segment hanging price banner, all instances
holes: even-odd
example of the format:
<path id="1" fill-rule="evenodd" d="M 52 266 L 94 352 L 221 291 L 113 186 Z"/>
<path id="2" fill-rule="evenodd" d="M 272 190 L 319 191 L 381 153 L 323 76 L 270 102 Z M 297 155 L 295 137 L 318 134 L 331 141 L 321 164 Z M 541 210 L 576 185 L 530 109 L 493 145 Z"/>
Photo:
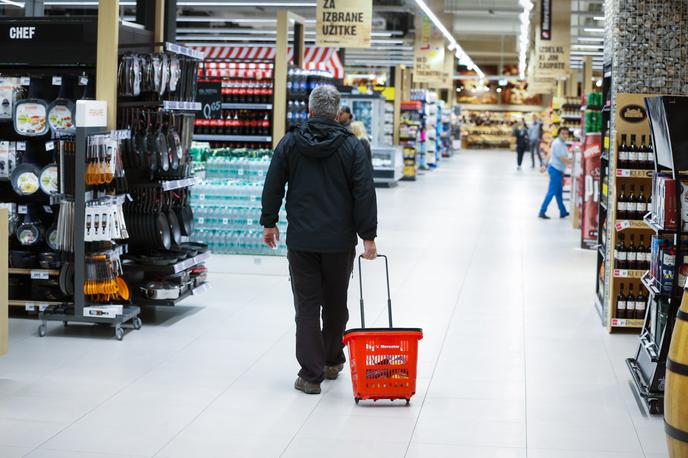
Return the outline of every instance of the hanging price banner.
<path id="1" fill-rule="evenodd" d="M 369 48 L 371 44 L 372 14 L 372 0 L 317 0 L 316 7 L 316 46 L 321 47 L 354 48 Z"/>

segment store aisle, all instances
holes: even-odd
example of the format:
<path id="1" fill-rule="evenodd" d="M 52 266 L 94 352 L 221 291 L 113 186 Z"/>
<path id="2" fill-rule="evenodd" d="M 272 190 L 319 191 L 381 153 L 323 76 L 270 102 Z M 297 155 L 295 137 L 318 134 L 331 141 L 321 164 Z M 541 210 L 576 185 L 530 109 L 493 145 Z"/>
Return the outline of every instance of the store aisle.
<path id="1" fill-rule="evenodd" d="M 467 150 L 411 183 L 378 191 L 381 220 L 379 250 L 390 256 L 396 326 L 422 327 L 418 392 L 410 406 L 354 405 L 348 373 L 335 382 L 325 382 L 322 396 L 306 396 L 291 387 L 298 368 L 293 355 L 293 311 L 284 260 L 217 256 L 211 262 L 213 290 L 178 307 L 145 314 L 143 330 L 129 332 L 122 343 L 111 338 L 111 331 L 52 325 L 45 339 L 35 337 L 36 322 L 12 319 L 10 354 L 0 360 L 0 456 L 65 457 L 95 456 L 220 457 L 333 457 L 602 458 L 666 458 L 661 419 L 641 416 L 630 390 L 624 359 L 634 351 L 636 337 L 606 334 L 593 306 L 594 254 L 578 249 L 578 235 L 567 220 L 540 221 L 536 214 L 547 184 L 544 177 L 531 169 L 516 172 L 514 153 Z M 368 322 L 373 326 L 386 324 L 382 265 L 364 264 Z M 350 300 L 352 327 L 359 323 L 357 283 L 352 284 Z"/>

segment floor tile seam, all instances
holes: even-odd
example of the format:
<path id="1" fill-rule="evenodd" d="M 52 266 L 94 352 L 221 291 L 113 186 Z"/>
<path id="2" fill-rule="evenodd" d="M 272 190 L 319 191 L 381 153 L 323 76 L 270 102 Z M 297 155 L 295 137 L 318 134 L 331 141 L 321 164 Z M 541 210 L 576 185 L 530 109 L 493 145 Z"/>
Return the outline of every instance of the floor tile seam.
<path id="1" fill-rule="evenodd" d="M 525 452 L 526 458 L 528 458 L 528 399 L 527 370 L 528 359 L 527 356 L 527 322 L 526 299 L 526 282 L 529 277 L 526 272 L 525 246 L 526 240 L 524 233 L 523 226 L 524 223 L 522 219 L 518 226 L 520 247 L 519 254 L 521 269 L 522 280 L 521 285 L 521 320 L 522 328 L 523 374 L 523 388 L 524 390 L 523 397 L 525 429 Z"/>
<path id="2" fill-rule="evenodd" d="M 471 264 L 473 263 L 477 251 L 478 243 L 474 243 L 471 250 L 461 282 L 457 292 L 455 301 L 442 337 L 442 342 L 440 346 L 440 350 L 435 360 L 427 389 L 423 396 L 418 414 L 409 438 L 404 457 L 408 455 L 409 449 L 416 431 L 418 424 L 427 396 L 431 389 L 434 377 L 436 371 L 447 341 L 447 337 L 461 298 Z M 482 218 L 478 227 L 478 233 L 480 234 L 484 225 L 484 218 Z"/>
<path id="3" fill-rule="evenodd" d="M 212 405 L 222 396 L 228 392 L 236 383 L 241 377 L 247 373 L 261 361 L 272 349 L 276 347 L 289 332 L 290 331 L 286 331 L 277 338 L 274 343 L 267 348 L 261 355 L 242 372 L 232 379 L 228 386 L 225 388 L 211 400 L 209 401 L 207 405 L 183 426 L 166 442 L 151 456 L 156 457 L 175 439 L 204 413 Z"/>
<path id="4" fill-rule="evenodd" d="M 129 458 L 153 458 L 148 455 L 139 455 L 131 454 L 123 455 L 115 453 L 95 452 L 86 452 L 78 450 L 65 449 L 65 450 L 60 449 L 48 448 L 44 448 L 40 450 L 43 450 L 57 452 L 66 452 L 80 454 L 87 453 L 91 455 L 100 455 L 104 457 Z M 29 457 L 36 450 L 33 450 L 28 453 L 22 456 L 25 457 Z"/>
<path id="5" fill-rule="evenodd" d="M 643 443 L 640 437 L 639 429 L 635 422 L 633 421 L 633 417 L 631 413 L 631 408 L 627 402 L 623 402 L 624 409 L 633 428 L 638 443 L 642 451 L 643 455 L 647 456 Z M 608 339 L 603 339 L 603 347 L 612 372 L 618 387 L 622 381 L 620 380 L 618 375 L 614 367 L 613 361 L 608 344 Z M 626 379 L 623 381 L 627 382 L 630 380 Z M 610 337 L 615 337 L 610 334 Z"/>
<path id="6" fill-rule="evenodd" d="M 141 379 L 150 373 L 156 368 L 167 362 L 168 360 L 172 359 L 173 355 L 170 355 L 162 361 L 161 361 L 139 376 L 133 379 L 128 383 L 126 383 L 121 387 L 74 420 L 59 431 L 39 444 L 30 451 L 29 455 L 40 448 L 45 444 L 59 435 L 106 403 L 111 400 Z M 192 339 L 185 345 L 178 350 L 182 351 L 190 346 L 195 342 L 200 339 L 200 336 Z"/>

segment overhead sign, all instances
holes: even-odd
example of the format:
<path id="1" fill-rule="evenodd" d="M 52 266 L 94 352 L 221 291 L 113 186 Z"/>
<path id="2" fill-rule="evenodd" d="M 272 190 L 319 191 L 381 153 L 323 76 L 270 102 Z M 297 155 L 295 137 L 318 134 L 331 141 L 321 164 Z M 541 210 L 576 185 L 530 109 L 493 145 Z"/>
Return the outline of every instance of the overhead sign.
<path id="1" fill-rule="evenodd" d="M 540 15 L 540 40 L 551 40 L 552 24 L 552 0 L 541 0 Z"/>
<path id="2" fill-rule="evenodd" d="M 413 80 L 417 83 L 429 83 L 441 85 L 445 82 L 445 52 L 444 39 L 440 31 L 434 27 L 430 19 L 422 13 L 416 16 L 415 22 L 416 34 L 414 52 L 414 59 Z"/>
<path id="3" fill-rule="evenodd" d="M 354 48 L 367 48 L 371 46 L 372 13 L 372 0 L 317 0 L 316 9 L 316 46 L 321 47 Z"/>
<path id="4" fill-rule="evenodd" d="M 543 31 L 541 30 L 536 35 L 536 44 L 535 77 L 538 79 L 553 79 L 564 78 L 568 76 L 569 69 L 570 49 L 570 32 L 571 2 L 568 0 L 551 0 L 551 15 L 552 27 L 549 39 L 543 39 Z"/>

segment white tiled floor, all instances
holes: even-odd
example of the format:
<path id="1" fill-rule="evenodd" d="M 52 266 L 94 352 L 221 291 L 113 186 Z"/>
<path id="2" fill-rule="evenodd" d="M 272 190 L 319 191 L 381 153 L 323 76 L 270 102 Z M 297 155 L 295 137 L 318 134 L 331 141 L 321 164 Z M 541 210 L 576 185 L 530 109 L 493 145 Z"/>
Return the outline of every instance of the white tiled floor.
<path id="1" fill-rule="evenodd" d="M 113 339 L 111 330 L 51 324 L 47 338 L 38 339 L 34 320 L 12 319 L 10 353 L 0 360 L 0 457 L 71 457 L 155 456 L 160 457 L 371 457 L 562 458 L 666 458 L 661 419 L 642 415 L 631 393 L 624 358 L 634 353 L 636 338 L 628 335 L 607 335 L 593 307 L 595 253 L 578 249 L 579 237 L 568 221 L 536 219 L 537 209 L 546 187 L 545 177 L 527 168 L 517 173 L 512 152 L 465 151 L 412 183 L 378 191 L 380 212 L 379 250 L 390 256 L 396 325 L 424 328 L 419 365 L 418 392 L 410 407 L 383 404 L 354 406 L 349 376 L 325 384 L 322 396 L 306 396 L 291 388 L 297 369 L 293 353 L 293 310 L 284 259 L 216 256 L 211 262 L 213 290 L 176 308 L 146 312 L 143 330 L 129 332 L 122 343 Z M 382 266 L 365 264 L 368 324 L 386 323 Z M 358 295 L 352 284 L 350 301 L 353 327 L 359 322 Z"/>

